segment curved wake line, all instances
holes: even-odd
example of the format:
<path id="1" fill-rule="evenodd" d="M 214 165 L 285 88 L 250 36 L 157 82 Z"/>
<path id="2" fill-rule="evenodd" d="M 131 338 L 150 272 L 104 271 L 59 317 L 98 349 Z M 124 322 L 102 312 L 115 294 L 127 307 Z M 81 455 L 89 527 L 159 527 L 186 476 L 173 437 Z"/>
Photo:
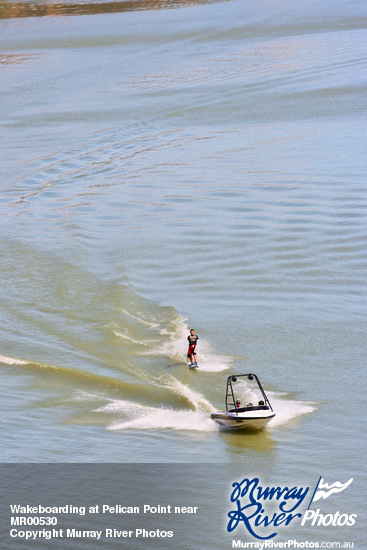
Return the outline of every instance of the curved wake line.
<path id="1" fill-rule="evenodd" d="M 135 398 L 143 396 L 156 402 L 162 398 L 161 391 L 163 386 L 156 384 L 143 386 L 112 377 L 83 370 L 72 368 L 52 365 L 34 361 L 27 361 L 0 355 L 0 362 L 11 366 L 26 367 L 25 371 L 36 373 L 43 372 L 51 376 L 57 375 L 57 385 L 64 384 L 71 385 L 77 389 L 82 385 L 85 387 L 93 387 L 103 391 L 119 391 L 132 396 Z M 168 388 L 172 394 L 172 389 Z"/>
<path id="2" fill-rule="evenodd" d="M 121 401 L 112 401 L 107 404 L 95 410 L 95 412 L 103 412 L 117 414 L 124 414 L 131 415 L 125 420 L 117 420 L 107 427 L 108 430 L 126 430 L 130 429 L 147 430 L 154 430 L 170 429 L 176 431 L 218 431 L 218 427 L 205 412 L 199 411 L 176 410 L 168 408 L 159 408 L 142 406 L 138 403 L 129 402 L 120 400 Z M 135 418 L 131 418 L 132 411 Z"/>
<path id="3" fill-rule="evenodd" d="M 57 383 L 60 384 L 60 375 L 66 383 L 70 383 L 79 390 L 81 385 L 85 387 L 93 387 L 100 391 L 119 391 L 125 395 L 130 395 L 132 399 L 142 398 L 152 400 L 156 403 L 168 398 L 174 396 L 174 402 L 179 401 L 187 406 L 197 412 L 204 411 L 210 414 L 214 409 L 208 400 L 202 395 L 189 386 L 184 384 L 174 377 L 169 374 L 164 374 L 156 378 L 149 377 L 143 373 L 133 372 L 140 380 L 147 382 L 144 384 L 127 382 L 116 378 L 82 370 L 45 364 L 39 362 L 23 360 L 0 355 L 0 362 L 12 366 L 17 366 L 36 373 L 42 371 L 51 375 L 57 375 L 58 379 Z M 134 403 L 130 407 L 136 408 L 138 404 Z M 109 399 L 106 395 L 104 399 Z"/>
<path id="4" fill-rule="evenodd" d="M 31 362 L 14 358 L 8 357 L 1 355 L 0 356 L 0 362 L 5 364 L 12 365 L 27 365 L 31 364 Z"/>
<path id="5" fill-rule="evenodd" d="M 133 339 L 133 338 L 123 334 L 120 332 L 113 330 L 113 332 L 117 337 L 122 338 L 122 339 L 132 343 L 140 346 L 149 347 L 150 344 L 149 343 L 141 342 L 137 340 Z"/>
<path id="6" fill-rule="evenodd" d="M 121 308 L 121 312 L 127 316 L 128 317 L 137 321 L 141 324 L 148 326 L 150 328 L 157 328 L 159 327 L 159 323 L 155 322 L 147 321 L 144 319 L 142 319 L 142 318 L 132 314 L 132 313 L 125 309 Z"/>
<path id="7" fill-rule="evenodd" d="M 202 414 L 190 412 L 175 411 L 162 409 L 162 411 L 157 411 L 153 414 L 143 417 L 110 426 L 106 429 L 113 430 L 122 430 L 133 429 L 150 430 L 155 429 L 160 430 L 165 429 L 169 429 L 177 431 L 202 431 L 206 432 L 213 431 L 218 431 L 219 427 L 208 417 Z"/>
<path id="8" fill-rule="evenodd" d="M 214 412 L 214 408 L 210 402 L 201 394 L 197 392 L 188 386 L 184 384 L 175 378 L 171 377 L 170 376 L 165 386 L 166 388 L 167 384 L 172 390 L 173 392 L 177 394 L 181 397 L 185 397 L 188 402 L 192 404 L 197 412 L 204 411 L 210 413 Z"/>

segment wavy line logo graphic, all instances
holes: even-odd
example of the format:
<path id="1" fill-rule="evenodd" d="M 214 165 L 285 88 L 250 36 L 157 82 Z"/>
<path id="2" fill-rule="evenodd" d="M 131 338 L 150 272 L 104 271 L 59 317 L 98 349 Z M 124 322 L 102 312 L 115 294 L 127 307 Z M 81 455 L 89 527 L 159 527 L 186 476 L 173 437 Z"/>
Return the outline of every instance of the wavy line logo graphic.
<path id="1" fill-rule="evenodd" d="M 334 493 L 338 493 L 345 490 L 352 482 L 354 478 L 350 478 L 347 482 L 343 483 L 337 481 L 332 484 L 325 483 L 324 479 L 320 476 L 319 480 L 309 505 L 310 506 L 312 502 L 314 502 L 320 499 L 325 499 Z"/>

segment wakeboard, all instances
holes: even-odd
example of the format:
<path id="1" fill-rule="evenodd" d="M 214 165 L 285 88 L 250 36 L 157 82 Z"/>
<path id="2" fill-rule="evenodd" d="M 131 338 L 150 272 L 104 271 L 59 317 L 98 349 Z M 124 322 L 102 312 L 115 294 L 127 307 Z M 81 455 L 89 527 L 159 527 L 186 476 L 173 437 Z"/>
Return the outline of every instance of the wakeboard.
<path id="1" fill-rule="evenodd" d="M 189 363 L 188 368 L 193 369 L 199 368 L 199 365 L 196 365 L 190 364 Z"/>

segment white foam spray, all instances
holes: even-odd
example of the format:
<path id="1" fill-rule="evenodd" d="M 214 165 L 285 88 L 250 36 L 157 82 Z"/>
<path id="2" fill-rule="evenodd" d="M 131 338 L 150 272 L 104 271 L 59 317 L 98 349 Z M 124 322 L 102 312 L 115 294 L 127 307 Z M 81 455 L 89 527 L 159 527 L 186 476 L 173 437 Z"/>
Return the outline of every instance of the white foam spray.
<path id="1" fill-rule="evenodd" d="M 303 415 L 311 413 L 316 409 L 316 403 L 305 401 L 300 401 L 287 399 L 283 393 L 268 391 L 267 394 L 276 415 L 268 424 L 269 428 L 276 428 L 293 422 L 298 418 Z"/>
<path id="2" fill-rule="evenodd" d="M 183 363 L 187 364 L 189 360 L 186 356 L 188 347 L 187 338 L 189 331 L 188 326 L 184 318 L 178 318 L 171 324 L 160 331 L 160 335 L 164 338 L 150 351 L 155 355 L 159 355 L 167 357 L 179 363 Z M 209 342 L 200 336 L 198 344 L 198 361 L 200 370 L 204 372 L 219 372 L 228 369 L 231 364 L 231 358 L 227 356 L 222 356 L 215 354 Z"/>
<path id="3" fill-rule="evenodd" d="M 31 363 L 28 361 L 21 360 L 16 358 L 7 357 L 7 356 L 0 355 L 0 362 L 4 364 L 13 365 L 27 365 Z"/>
<path id="4" fill-rule="evenodd" d="M 96 412 L 105 412 L 128 416 L 128 418 L 114 421 L 107 429 L 112 430 L 122 430 L 135 429 L 144 430 L 161 429 L 200 431 L 217 431 L 218 427 L 210 418 L 208 414 L 201 411 L 178 410 L 164 407 L 152 407 L 144 406 L 138 403 L 120 400 L 116 400 L 96 409 Z"/>
<path id="5" fill-rule="evenodd" d="M 168 376 L 164 384 L 165 389 L 167 386 L 171 388 L 173 392 L 180 396 L 182 396 L 186 398 L 188 402 L 192 404 L 196 411 L 204 411 L 210 414 L 215 410 L 211 403 L 206 399 L 202 395 L 173 377 Z"/>

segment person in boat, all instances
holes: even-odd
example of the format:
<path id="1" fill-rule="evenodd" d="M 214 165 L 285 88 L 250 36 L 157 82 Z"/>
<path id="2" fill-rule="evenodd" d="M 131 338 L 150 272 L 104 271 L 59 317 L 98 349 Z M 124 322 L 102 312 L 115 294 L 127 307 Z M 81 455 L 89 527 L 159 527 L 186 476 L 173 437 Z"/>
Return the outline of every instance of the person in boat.
<path id="1" fill-rule="evenodd" d="M 196 351 L 197 342 L 199 338 L 195 333 L 194 329 L 191 329 L 190 332 L 189 336 L 187 338 L 189 344 L 187 356 L 190 360 L 191 362 L 190 366 L 197 366 L 197 362 Z"/>
<path id="2" fill-rule="evenodd" d="M 240 408 L 241 407 L 241 403 L 240 400 L 236 400 L 235 406 L 237 407 L 235 408 Z"/>

